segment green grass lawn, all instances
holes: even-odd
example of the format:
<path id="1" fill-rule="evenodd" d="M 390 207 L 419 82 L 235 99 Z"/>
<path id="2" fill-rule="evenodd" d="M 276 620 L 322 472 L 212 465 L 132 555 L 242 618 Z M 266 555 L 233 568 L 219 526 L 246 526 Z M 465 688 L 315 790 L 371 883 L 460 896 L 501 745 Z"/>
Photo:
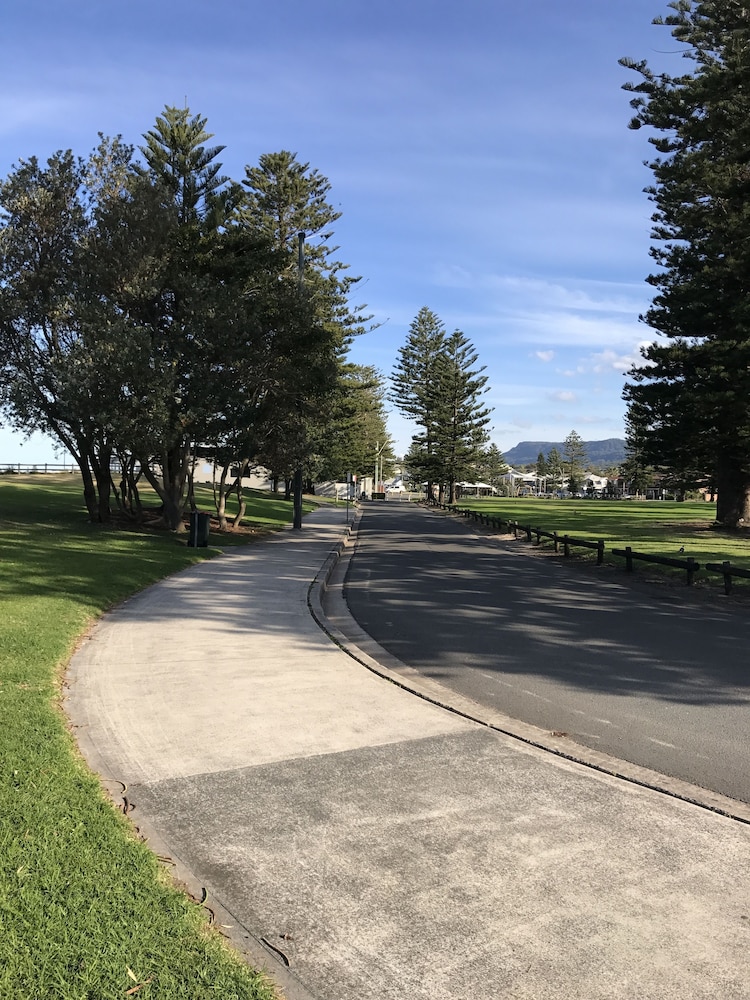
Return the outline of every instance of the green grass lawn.
<path id="1" fill-rule="evenodd" d="M 129 822 L 109 803 L 78 753 L 59 706 L 61 674 L 79 636 L 98 615 L 133 592 L 200 559 L 215 555 L 216 549 L 191 549 L 174 536 L 96 527 L 86 522 L 78 477 L 0 478 L 0 751 L 0 1000 L 108 1000 L 113 997 L 269 1000 L 275 994 L 266 979 L 249 969 L 208 925 L 205 911 L 171 885 L 167 871 L 135 834 Z M 291 503 L 254 495 L 248 497 L 248 521 L 271 530 L 292 519 Z M 253 535 L 236 536 L 232 540 L 252 540 Z"/>
<path id="2" fill-rule="evenodd" d="M 605 543 L 605 562 L 624 567 L 624 559 L 611 555 L 609 550 L 630 545 L 634 551 L 677 558 L 693 557 L 700 563 L 729 561 L 735 566 L 750 570 L 750 532 L 725 530 L 714 525 L 715 505 L 703 502 L 571 500 L 556 500 L 540 498 L 481 499 L 465 498 L 456 504 L 456 508 L 468 508 L 537 528 Z M 723 577 L 702 571 L 696 577 L 696 585 L 723 590 Z M 680 577 L 682 571 L 636 563 L 636 572 Z M 733 590 L 750 593 L 750 582 L 734 578 Z M 574 550 L 576 558 L 594 559 L 596 554 L 583 549 Z"/>
<path id="3" fill-rule="evenodd" d="M 223 548 L 228 545 L 245 544 L 250 540 L 246 537 L 248 533 L 261 534 L 265 532 L 278 530 L 293 519 L 292 502 L 283 499 L 283 495 L 275 495 L 261 490 L 243 489 L 247 507 L 240 531 L 236 532 L 231 529 L 221 534 L 212 531 L 211 542 Z M 197 484 L 195 488 L 196 505 L 200 511 L 215 514 L 215 510 L 212 486 L 205 484 Z M 303 514 L 308 513 L 327 500 L 319 497 L 313 502 L 303 496 Z M 237 512 L 237 499 L 232 494 L 227 500 L 227 517 L 230 522 Z"/>

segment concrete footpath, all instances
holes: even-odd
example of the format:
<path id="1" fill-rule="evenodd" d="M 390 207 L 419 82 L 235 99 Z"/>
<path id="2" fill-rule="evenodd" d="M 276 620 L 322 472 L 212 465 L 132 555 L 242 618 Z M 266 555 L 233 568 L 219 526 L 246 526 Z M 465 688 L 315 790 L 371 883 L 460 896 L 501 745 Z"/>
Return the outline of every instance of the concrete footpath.
<path id="1" fill-rule="evenodd" d="M 354 660 L 317 623 L 310 608 L 320 617 L 319 589 L 348 533 L 344 508 L 325 507 L 305 518 L 302 532 L 288 532 L 190 568 L 130 599 L 97 625 L 71 661 L 65 704 L 86 758 L 157 851 L 172 858 L 177 876 L 200 894 L 237 945 L 274 976 L 289 1000 L 604 1000 L 674 1000 L 750 998 L 750 825 L 551 754 L 417 697 L 367 668 L 368 654 Z"/>

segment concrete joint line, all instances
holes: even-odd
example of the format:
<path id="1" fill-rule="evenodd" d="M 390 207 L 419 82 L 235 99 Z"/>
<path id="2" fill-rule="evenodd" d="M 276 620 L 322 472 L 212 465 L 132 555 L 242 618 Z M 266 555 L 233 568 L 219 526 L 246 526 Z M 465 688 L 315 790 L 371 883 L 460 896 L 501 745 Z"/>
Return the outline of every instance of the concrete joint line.
<path id="1" fill-rule="evenodd" d="M 336 646 L 370 672 L 410 694 L 469 721 L 560 758 L 598 772 L 688 803 L 750 827 L 750 805 L 628 762 L 618 760 L 598 751 L 582 748 L 574 754 L 544 739 L 543 732 L 528 724 L 509 719 L 503 725 L 481 717 L 473 706 L 462 708 L 444 699 L 448 689 L 441 688 L 441 694 L 430 693 L 420 681 L 409 683 L 388 669 L 346 637 L 327 617 L 322 602 L 332 575 L 344 554 L 351 558 L 357 539 L 357 533 L 362 514 L 358 509 L 354 520 L 347 528 L 346 535 L 334 548 L 308 588 L 307 604 L 314 621 Z"/>

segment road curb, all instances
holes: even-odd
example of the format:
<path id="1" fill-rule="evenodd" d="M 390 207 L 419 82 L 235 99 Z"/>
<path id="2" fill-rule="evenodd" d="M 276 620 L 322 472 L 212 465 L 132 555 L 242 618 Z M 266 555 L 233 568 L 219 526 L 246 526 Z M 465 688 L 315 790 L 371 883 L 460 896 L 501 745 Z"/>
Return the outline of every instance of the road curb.
<path id="1" fill-rule="evenodd" d="M 336 547 L 310 586 L 308 593 L 308 607 L 317 624 L 341 650 L 377 676 L 438 707 L 530 746 L 587 768 L 686 802 L 738 822 L 750 825 L 750 805 L 690 783 L 573 743 L 563 735 L 556 735 L 482 706 L 425 677 L 396 658 L 372 639 L 354 622 L 353 631 L 358 634 L 356 640 L 346 635 L 326 614 L 323 603 L 329 594 L 335 595 L 337 611 L 351 618 L 343 594 L 343 583 L 350 560 L 354 554 L 362 511 L 358 510 L 346 536 Z M 388 669 L 388 661 L 399 669 Z M 331 582 L 335 573 L 338 581 Z"/>

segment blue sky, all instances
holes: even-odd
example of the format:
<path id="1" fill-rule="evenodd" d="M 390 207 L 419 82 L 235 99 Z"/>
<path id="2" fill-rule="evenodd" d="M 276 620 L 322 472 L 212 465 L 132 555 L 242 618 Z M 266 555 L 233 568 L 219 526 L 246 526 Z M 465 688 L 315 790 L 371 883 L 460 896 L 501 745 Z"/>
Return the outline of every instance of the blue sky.
<path id="1" fill-rule="evenodd" d="M 332 203 L 343 213 L 335 229 L 341 257 L 362 280 L 358 296 L 381 326 L 355 342 L 350 359 L 390 372 L 411 321 L 423 305 L 438 313 L 449 331 L 458 328 L 472 341 L 489 378 L 488 404 L 494 407 L 492 440 L 504 451 L 523 440 L 561 440 L 574 428 L 586 441 L 624 435 L 623 374 L 651 333 L 637 318 L 649 303 L 649 203 L 642 189 L 650 180 L 646 134 L 627 130 L 630 110 L 622 84 L 633 76 L 617 65 L 623 55 L 677 71 L 684 68 L 668 29 L 651 25 L 652 18 L 667 11 L 666 0 L 537 0 L 532 4 L 499 0 L 264 0 L 213 0 L 137 0 L 117 5 L 95 0 L 11 0 L 0 15 L 4 51 L 0 71 L 0 174 L 5 177 L 19 158 L 70 148 L 84 156 L 96 144 L 98 131 L 137 144 L 166 104 L 184 106 L 207 117 L 215 143 L 224 144 L 223 170 L 237 179 L 266 152 L 289 149 L 330 179 Z M 0 431 L 0 461 L 55 461 L 51 443 Z M 393 411 L 388 420 L 399 454 L 407 449 L 413 428 Z"/>

